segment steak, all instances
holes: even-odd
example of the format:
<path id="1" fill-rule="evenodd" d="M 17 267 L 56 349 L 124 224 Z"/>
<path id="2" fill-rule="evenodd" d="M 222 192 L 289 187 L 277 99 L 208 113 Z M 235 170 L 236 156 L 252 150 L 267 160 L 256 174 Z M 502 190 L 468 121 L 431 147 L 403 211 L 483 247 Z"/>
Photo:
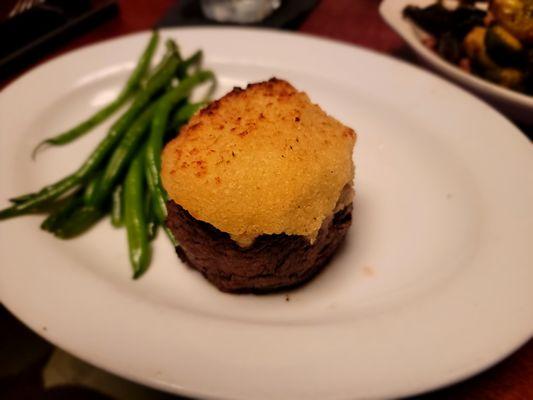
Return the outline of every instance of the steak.
<path id="1" fill-rule="evenodd" d="M 168 215 L 166 223 L 179 244 L 176 251 L 181 260 L 202 273 L 212 283 L 223 292 L 256 293 L 263 293 L 297 286 L 306 282 L 315 276 L 328 262 L 342 242 L 351 223 L 352 209 L 351 204 L 336 213 L 324 222 L 313 245 L 303 236 L 282 234 L 262 235 L 258 236 L 250 247 L 242 248 L 225 233 L 207 223 L 196 219 L 178 204 L 171 200 L 167 202 Z"/>

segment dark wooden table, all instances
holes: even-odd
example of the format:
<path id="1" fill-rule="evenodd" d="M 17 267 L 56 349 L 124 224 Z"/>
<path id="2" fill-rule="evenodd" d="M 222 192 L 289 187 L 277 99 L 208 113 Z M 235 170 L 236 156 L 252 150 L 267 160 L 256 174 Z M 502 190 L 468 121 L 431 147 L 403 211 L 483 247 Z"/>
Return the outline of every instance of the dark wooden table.
<path id="1" fill-rule="evenodd" d="M 322 0 L 303 23 L 299 30 L 311 34 L 339 40 L 362 46 L 416 63 L 414 57 L 401 40 L 381 19 L 378 12 L 379 0 Z M 415 398 L 419 400 L 529 400 L 533 399 L 533 339 L 508 358 L 496 366 L 477 376 L 448 388 Z M 136 31 L 150 29 L 176 0 L 120 0 L 121 11 L 119 16 L 67 42 L 46 58 L 51 58 L 75 48 L 102 40 Z"/>

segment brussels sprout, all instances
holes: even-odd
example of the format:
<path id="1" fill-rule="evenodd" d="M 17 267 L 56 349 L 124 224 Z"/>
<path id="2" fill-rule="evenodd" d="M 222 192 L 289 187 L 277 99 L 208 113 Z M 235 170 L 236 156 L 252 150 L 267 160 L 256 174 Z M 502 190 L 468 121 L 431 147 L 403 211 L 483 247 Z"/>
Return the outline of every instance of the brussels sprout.
<path id="1" fill-rule="evenodd" d="M 485 37 L 488 29 L 481 27 L 475 27 L 467 34 L 463 42 L 464 48 L 467 55 L 472 61 L 475 65 L 487 69 L 491 69 L 498 68 L 498 65 L 488 56 L 485 45 Z"/>
<path id="2" fill-rule="evenodd" d="M 522 61 L 523 55 L 523 46 L 519 40 L 504 28 L 497 25 L 493 25 L 487 29 L 485 37 L 485 44 L 487 52 L 491 59 L 502 66 L 516 66 Z"/>
<path id="3" fill-rule="evenodd" d="M 499 68 L 495 68 L 487 69 L 485 73 L 485 77 L 490 80 L 502 86 L 513 89 L 517 90 L 521 90 L 524 80 L 524 73 L 518 69 L 512 68 Z"/>
<path id="4" fill-rule="evenodd" d="M 526 42 L 533 43 L 533 0 L 493 0 L 490 6 L 490 10 L 496 20 L 500 24 L 517 38 Z"/>

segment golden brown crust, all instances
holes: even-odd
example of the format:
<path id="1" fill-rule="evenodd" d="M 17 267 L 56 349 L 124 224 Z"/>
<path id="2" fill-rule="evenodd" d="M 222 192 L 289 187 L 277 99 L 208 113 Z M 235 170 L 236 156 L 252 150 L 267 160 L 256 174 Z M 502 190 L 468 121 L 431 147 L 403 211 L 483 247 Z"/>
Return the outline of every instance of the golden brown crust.
<path id="1" fill-rule="evenodd" d="M 343 188 L 353 180 L 352 150 L 355 140 L 355 132 L 328 115 L 310 101 L 306 94 L 298 91 L 287 82 L 277 79 L 251 84 L 244 90 L 237 88 L 198 113 L 182 128 L 179 136 L 167 144 L 162 155 L 162 181 L 171 199 L 185 209 L 195 218 L 209 223 L 221 231 L 226 232 L 241 245 L 248 245 L 260 234 L 277 234 L 302 235 L 313 239 L 326 217 L 331 215 Z"/>

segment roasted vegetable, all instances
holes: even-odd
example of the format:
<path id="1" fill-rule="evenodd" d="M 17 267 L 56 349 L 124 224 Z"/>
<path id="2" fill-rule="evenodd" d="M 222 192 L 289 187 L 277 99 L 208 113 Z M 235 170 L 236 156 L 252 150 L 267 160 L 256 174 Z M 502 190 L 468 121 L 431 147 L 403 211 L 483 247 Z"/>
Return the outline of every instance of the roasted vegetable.
<path id="1" fill-rule="evenodd" d="M 456 37 L 461 39 L 475 26 L 479 26 L 483 25 L 483 19 L 487 13 L 474 7 L 466 6 L 460 7 L 454 10 L 450 10 L 446 8 L 439 2 L 438 3 L 422 8 L 415 6 L 409 6 L 404 9 L 403 15 L 413 20 L 419 26 L 427 32 L 439 37 L 445 33 L 449 32 Z"/>
<path id="2" fill-rule="evenodd" d="M 490 10 L 496 21 L 500 24 L 516 37 L 520 40 L 524 41 L 528 43 L 533 43 L 533 0 L 493 0 L 490 6 Z"/>
<path id="3" fill-rule="evenodd" d="M 444 58 L 449 61 L 453 63 L 458 63 L 462 56 L 460 39 L 459 39 L 454 35 L 450 32 L 446 32 L 440 39 L 437 44 L 437 52 Z"/>
<path id="4" fill-rule="evenodd" d="M 521 71 L 515 68 L 503 67 L 495 63 L 493 59 L 488 54 L 488 50 L 486 46 L 487 42 L 488 29 L 480 27 L 476 27 L 465 37 L 464 44 L 465 51 L 474 64 L 474 66 L 479 73 L 487 79 L 491 81 L 506 87 L 519 90 L 522 86 L 524 75 Z"/>
<path id="5" fill-rule="evenodd" d="M 518 66 L 522 60 L 523 56 L 523 46 L 520 41 L 503 27 L 496 25 L 492 25 L 487 30 L 485 37 L 485 45 L 487 53 L 491 59 L 501 66 Z"/>
<path id="6" fill-rule="evenodd" d="M 465 38 L 463 43 L 465 51 L 467 55 L 471 60 L 475 66 L 480 67 L 484 69 L 491 69 L 498 68 L 497 64 L 488 56 L 485 45 L 485 38 L 487 31 L 487 29 L 483 27 L 476 27 L 471 30 Z"/>
<path id="7" fill-rule="evenodd" d="M 453 5 L 443 0 L 438 0 L 426 7 L 408 6 L 403 11 L 404 16 L 411 19 L 418 26 L 430 34 L 428 39 L 422 39 L 425 45 L 436 52 L 443 58 L 457 65 L 465 71 L 482 77 L 505 87 L 530 94 L 533 92 L 533 0 L 492 0 L 488 9 L 480 9 L 479 4 L 483 0 L 457 0 Z"/>
<path id="8" fill-rule="evenodd" d="M 521 90 L 524 80 L 524 73 L 516 68 L 503 68 L 495 67 L 497 68 L 487 69 L 484 75 L 487 79 L 505 87 L 517 90 Z"/>

